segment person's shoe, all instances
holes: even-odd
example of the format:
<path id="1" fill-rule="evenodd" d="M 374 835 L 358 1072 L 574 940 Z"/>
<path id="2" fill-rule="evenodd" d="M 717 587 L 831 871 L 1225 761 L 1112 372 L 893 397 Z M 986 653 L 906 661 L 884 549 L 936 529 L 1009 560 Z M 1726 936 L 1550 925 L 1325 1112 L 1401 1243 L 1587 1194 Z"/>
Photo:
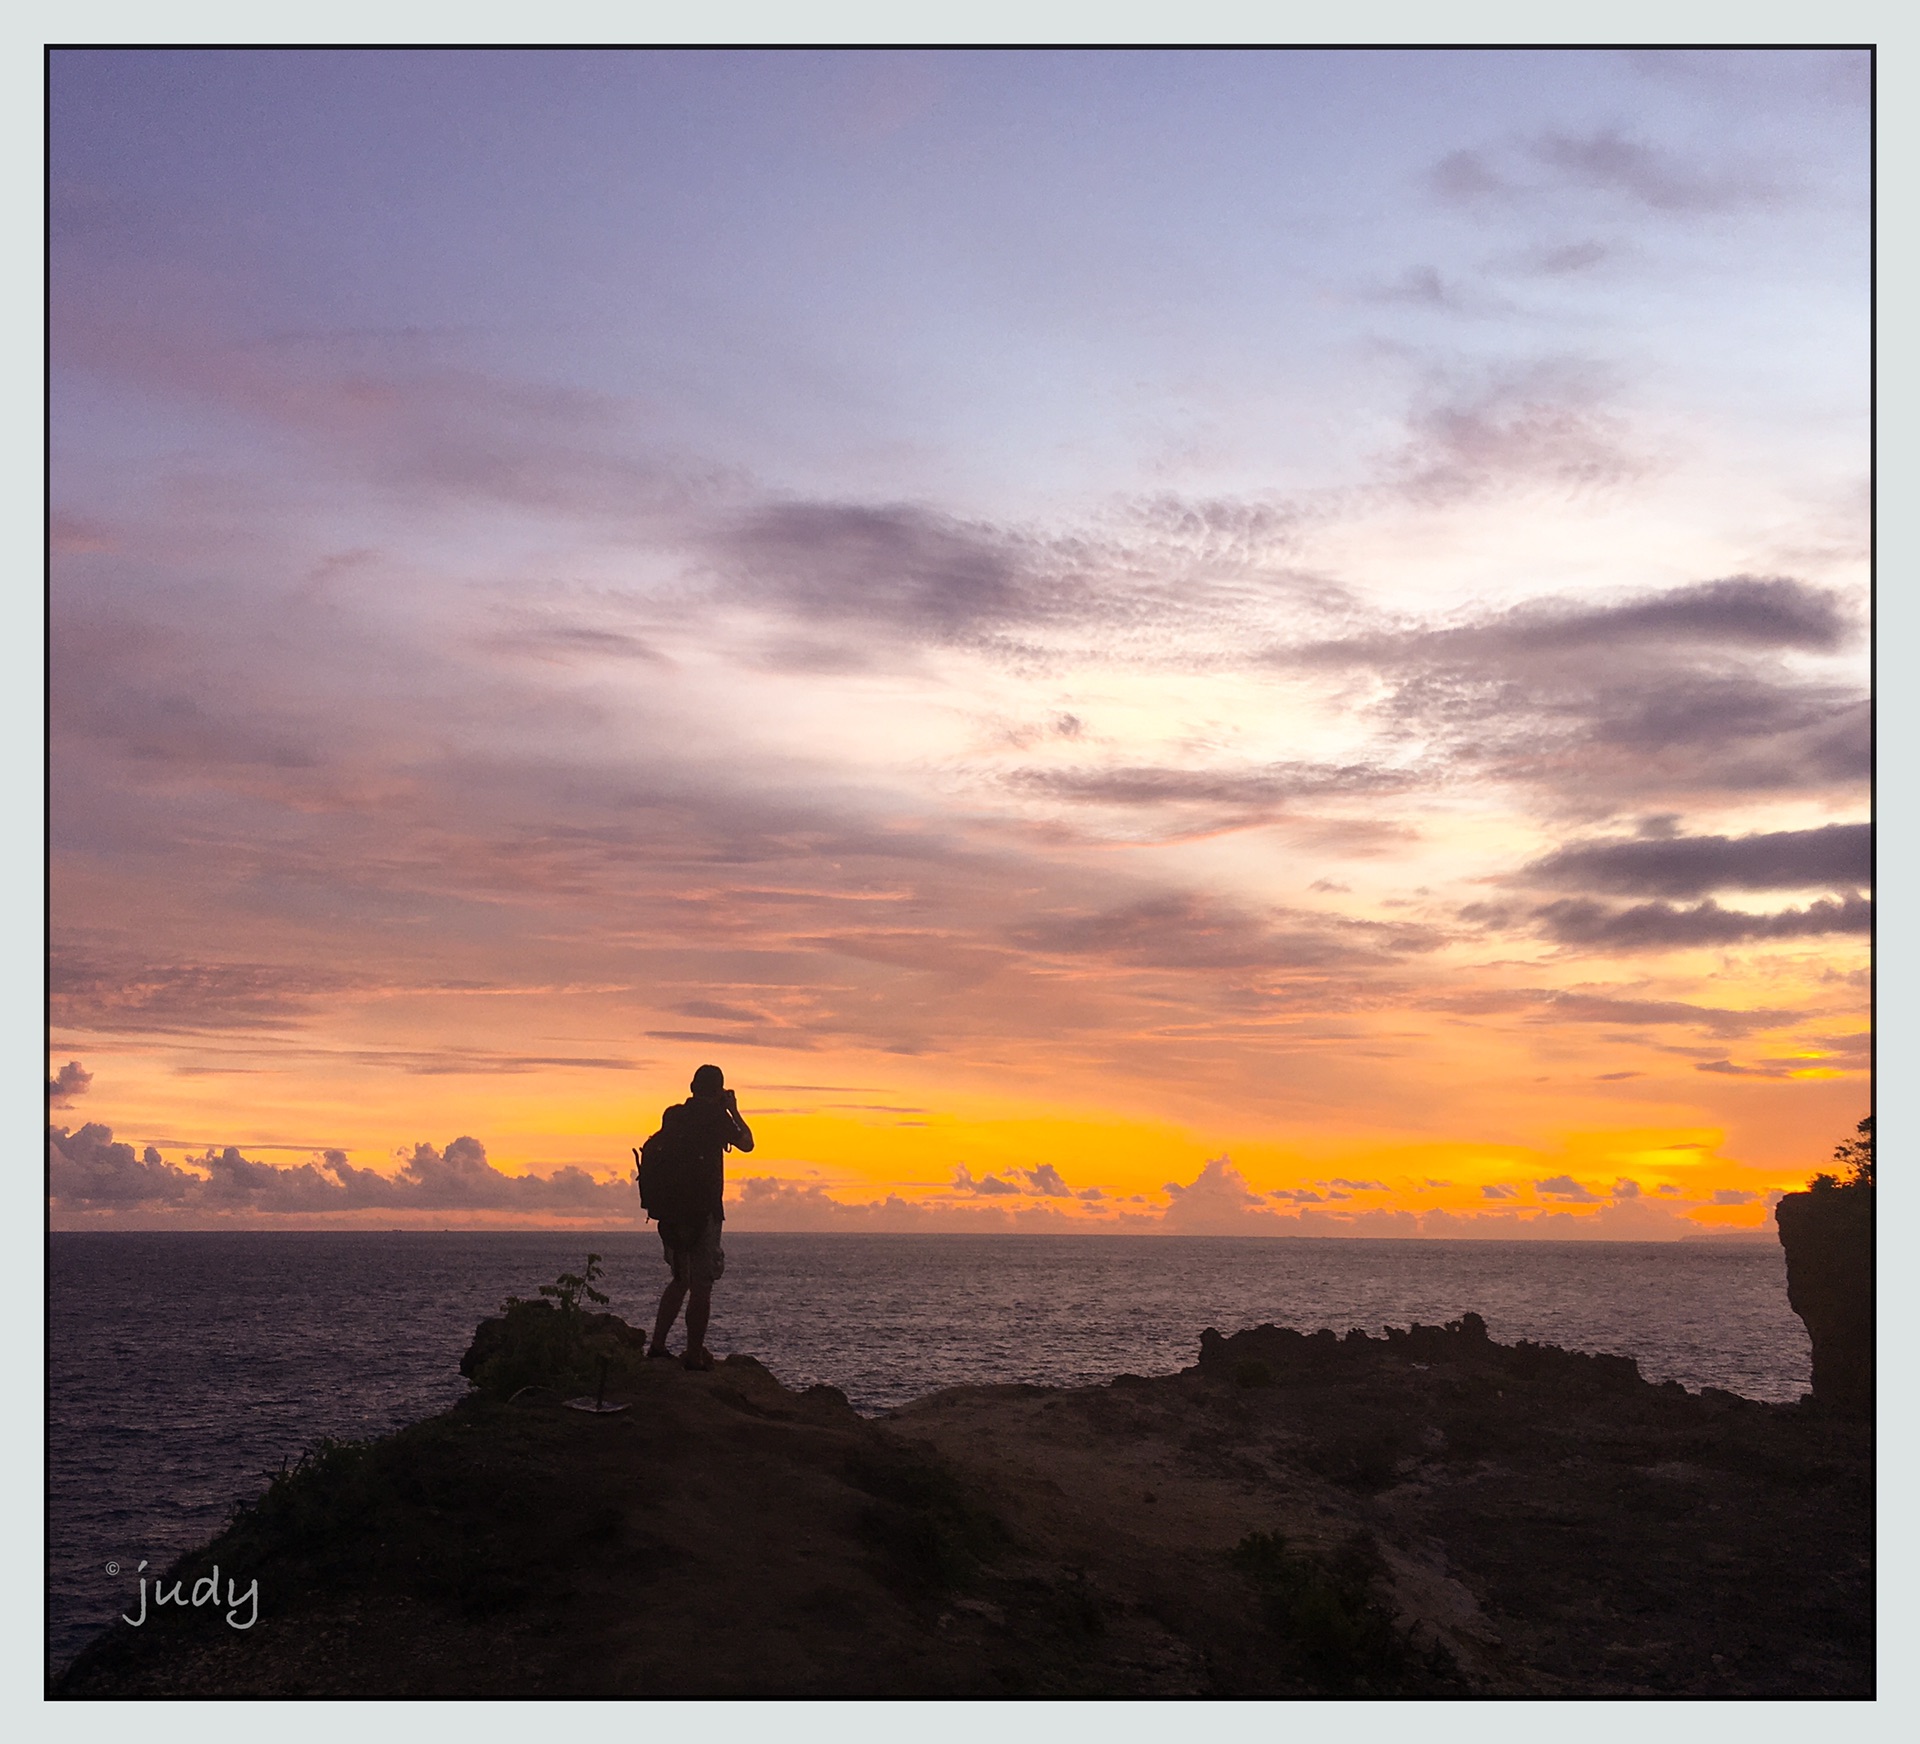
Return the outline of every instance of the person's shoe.
<path id="1" fill-rule="evenodd" d="M 712 1354 L 703 1348 L 698 1350 L 689 1350 L 681 1360 L 685 1369 L 698 1371 L 710 1371 L 715 1367 Z"/>
<path id="2" fill-rule="evenodd" d="M 663 1344 L 656 1343 L 651 1345 L 646 1354 L 648 1360 L 661 1359 L 672 1360 L 674 1354 Z"/>

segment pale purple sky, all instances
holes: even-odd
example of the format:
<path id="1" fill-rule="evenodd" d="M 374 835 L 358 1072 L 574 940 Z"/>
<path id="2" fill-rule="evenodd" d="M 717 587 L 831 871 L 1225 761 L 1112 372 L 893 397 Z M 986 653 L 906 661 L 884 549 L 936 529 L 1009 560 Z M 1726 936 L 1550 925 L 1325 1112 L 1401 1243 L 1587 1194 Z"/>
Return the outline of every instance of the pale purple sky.
<path id="1" fill-rule="evenodd" d="M 328 1107 L 393 1121 L 423 1074 L 534 1075 L 540 1110 L 480 1135 L 533 1157 L 570 1085 L 679 1070 L 678 1049 L 729 1046 L 781 1082 L 822 1082 L 807 1058 L 941 1108 L 990 1097 L 1180 1123 L 1231 1106 L 1239 1133 L 1558 1144 L 1549 1130 L 1724 1131 L 1743 1158 L 1795 1155 L 1862 1098 L 1869 321 L 1867 56 L 1856 51 L 1283 51 L 1158 52 L 58 52 L 51 77 L 55 1027 L 131 1132 L 184 1126 L 209 1074 L 254 1141 L 380 1143 Z"/>

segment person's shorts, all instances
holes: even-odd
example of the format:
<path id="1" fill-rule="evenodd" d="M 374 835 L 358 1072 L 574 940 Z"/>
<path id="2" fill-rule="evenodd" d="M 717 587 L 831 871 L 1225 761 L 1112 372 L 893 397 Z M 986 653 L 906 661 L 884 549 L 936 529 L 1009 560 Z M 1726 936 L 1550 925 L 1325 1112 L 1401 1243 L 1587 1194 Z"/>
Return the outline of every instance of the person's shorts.
<path id="1" fill-rule="evenodd" d="M 682 1240 L 683 1231 L 662 1225 L 660 1231 L 664 1252 L 675 1282 L 686 1285 L 711 1285 L 723 1276 L 725 1259 L 721 1244 L 721 1222 L 710 1218 L 691 1241 Z"/>

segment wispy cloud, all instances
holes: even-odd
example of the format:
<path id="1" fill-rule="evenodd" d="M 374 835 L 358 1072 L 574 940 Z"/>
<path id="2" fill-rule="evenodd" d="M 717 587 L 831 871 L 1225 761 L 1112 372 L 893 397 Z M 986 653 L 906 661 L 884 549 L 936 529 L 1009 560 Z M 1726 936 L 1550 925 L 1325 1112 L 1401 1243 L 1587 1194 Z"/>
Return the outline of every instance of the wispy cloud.
<path id="1" fill-rule="evenodd" d="M 1716 161 L 1631 136 L 1617 128 L 1605 127 L 1583 132 L 1549 130 L 1517 145 L 1491 150 L 1458 149 L 1443 156 L 1431 171 L 1430 186 L 1444 199 L 1464 204 L 1528 201 L 1584 196 L 1614 201 L 1671 218 L 1721 213 L 1774 204 L 1789 194 L 1783 175 L 1754 161 Z"/>
<path id="2" fill-rule="evenodd" d="M 1412 411 L 1408 441 L 1390 463 L 1391 484 L 1414 500 L 1426 503 L 1456 502 L 1515 487 L 1548 487 L 1563 491 L 1588 491 L 1618 484 L 1636 476 L 1646 463 L 1631 450 L 1624 422 L 1607 408 L 1605 390 L 1589 369 L 1565 362 L 1539 364 L 1485 381 L 1437 384 Z"/>

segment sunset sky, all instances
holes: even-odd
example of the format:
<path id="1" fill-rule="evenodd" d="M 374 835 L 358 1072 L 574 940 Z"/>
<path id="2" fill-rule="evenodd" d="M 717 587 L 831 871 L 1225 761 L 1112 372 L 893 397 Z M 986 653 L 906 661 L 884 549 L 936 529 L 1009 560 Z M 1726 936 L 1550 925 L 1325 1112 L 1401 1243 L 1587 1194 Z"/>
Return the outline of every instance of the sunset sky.
<path id="1" fill-rule="evenodd" d="M 57 52 L 52 62 L 51 1169 L 54 1226 L 631 1224 L 630 1156 L 703 1060 L 723 1066 L 760 1143 L 730 1165 L 729 1227 L 1663 1237 L 1760 1227 L 1868 1110 L 1868 57 L 1860 51 L 1301 51 L 1109 53 Z"/>

